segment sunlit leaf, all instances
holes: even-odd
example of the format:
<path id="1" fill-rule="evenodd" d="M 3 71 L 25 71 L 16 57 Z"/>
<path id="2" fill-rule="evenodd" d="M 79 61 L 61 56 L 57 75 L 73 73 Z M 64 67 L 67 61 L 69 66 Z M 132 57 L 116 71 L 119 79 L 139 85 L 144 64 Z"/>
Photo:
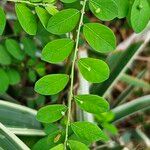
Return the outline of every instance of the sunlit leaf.
<path id="1" fill-rule="evenodd" d="M 40 109 L 37 114 L 37 117 L 36 117 L 38 121 L 45 123 L 51 123 L 56 121 L 60 119 L 64 116 L 65 112 L 67 109 L 68 108 L 64 105 L 48 105 L 50 106 L 46 106 Z"/>

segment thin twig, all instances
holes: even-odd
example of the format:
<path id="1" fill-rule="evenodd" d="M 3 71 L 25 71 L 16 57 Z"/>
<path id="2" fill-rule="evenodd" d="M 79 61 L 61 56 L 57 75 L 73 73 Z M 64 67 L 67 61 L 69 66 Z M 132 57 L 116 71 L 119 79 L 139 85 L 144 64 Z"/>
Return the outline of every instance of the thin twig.
<path id="1" fill-rule="evenodd" d="M 76 42 L 74 54 L 73 59 L 71 71 L 71 82 L 69 94 L 68 105 L 68 113 L 67 117 L 66 132 L 64 145 L 64 149 L 66 150 L 67 146 L 68 136 L 70 121 L 72 120 L 70 120 L 71 116 L 71 109 L 73 97 L 73 91 L 74 77 L 75 71 L 74 73 L 75 68 L 75 64 L 77 57 L 78 50 L 79 44 L 80 34 L 81 28 L 83 24 L 83 19 L 85 11 L 85 8 L 87 0 L 84 0 L 82 9 L 81 11 L 81 15 L 79 24 L 77 32 Z"/>

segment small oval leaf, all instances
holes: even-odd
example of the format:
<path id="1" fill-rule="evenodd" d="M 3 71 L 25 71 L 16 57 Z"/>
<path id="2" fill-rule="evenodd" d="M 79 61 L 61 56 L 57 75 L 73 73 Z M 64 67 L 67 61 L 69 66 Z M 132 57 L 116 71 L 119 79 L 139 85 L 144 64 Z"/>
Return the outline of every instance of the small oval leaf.
<path id="1" fill-rule="evenodd" d="M 60 0 L 64 3 L 72 3 L 78 0 Z"/>
<path id="2" fill-rule="evenodd" d="M 23 48 L 25 53 L 31 57 L 35 57 L 35 54 L 37 49 L 34 43 L 33 39 L 32 39 L 25 37 L 22 39 Z"/>
<path id="3" fill-rule="evenodd" d="M 57 13 L 49 19 L 48 25 L 47 28 L 49 32 L 54 34 L 59 35 L 67 33 L 73 30 L 76 26 L 79 20 L 80 16 L 80 12 L 78 10 L 74 9 L 65 9 L 67 10 L 63 10 Z"/>
<path id="4" fill-rule="evenodd" d="M 65 74 L 54 74 L 50 75 L 47 75 L 38 80 L 35 85 L 35 91 L 40 94 L 45 95 L 53 95 L 58 93 L 64 89 L 67 84 L 69 80 L 69 76 Z"/>
<path id="5" fill-rule="evenodd" d="M 51 150 L 64 150 L 64 145 L 62 144 L 60 144 L 50 149 Z"/>
<path id="6" fill-rule="evenodd" d="M 94 15 L 98 18 L 103 21 L 109 21 L 115 18 L 116 16 L 117 18 L 118 12 L 118 7 L 114 0 L 90 0 L 89 3 L 90 10 L 91 10 Z"/>
<path id="7" fill-rule="evenodd" d="M 90 142 L 95 142 L 99 140 L 107 141 L 108 139 L 108 138 L 98 126 L 92 123 L 88 122 L 75 122 L 71 124 L 71 127 L 74 133 L 79 137 L 84 140 L 86 140 Z"/>
<path id="8" fill-rule="evenodd" d="M 78 141 L 70 140 L 69 139 L 68 143 L 71 150 L 89 150 L 89 148 L 84 144 Z"/>
<path id="9" fill-rule="evenodd" d="M 126 17 L 128 15 L 129 7 L 129 0 L 115 0 L 116 3 L 118 7 L 118 18 L 121 18 L 119 19 Z"/>
<path id="10" fill-rule="evenodd" d="M 145 28 L 149 21 L 150 17 L 150 7 L 148 1 L 149 0 L 144 0 L 138 1 L 140 0 L 134 0 L 130 13 L 130 19 L 131 25 L 135 32 L 138 33 L 140 32 Z"/>
<path id="11" fill-rule="evenodd" d="M 78 67 L 81 73 L 86 80 L 93 83 L 99 83 L 104 81 L 108 79 L 110 71 L 108 66 L 104 61 L 92 58 L 81 58 L 78 62 Z"/>
<path id="12" fill-rule="evenodd" d="M 42 52 L 42 60 L 43 60 L 50 63 L 57 63 L 65 60 L 70 54 L 74 46 L 74 44 L 73 40 L 69 39 L 59 39 L 48 43 L 44 48 Z"/>
<path id="13" fill-rule="evenodd" d="M 48 12 L 46 12 L 48 11 L 43 8 L 38 6 L 38 7 L 35 8 L 35 10 L 41 22 L 45 29 L 47 27 L 48 21 L 50 18 L 50 16 Z"/>
<path id="14" fill-rule="evenodd" d="M 10 65 L 11 63 L 11 58 L 8 52 L 7 51 L 4 46 L 0 45 L 0 64 L 3 65 Z"/>
<path id="15" fill-rule="evenodd" d="M 37 24 L 36 17 L 29 8 L 24 5 L 25 4 L 16 4 L 15 7 L 16 12 L 18 20 L 22 27 L 25 31 L 26 32 L 30 35 L 35 35 L 37 31 Z"/>
<path id="16" fill-rule="evenodd" d="M 6 22 L 6 17 L 3 9 L 0 7 L 0 35 L 2 35 L 5 28 Z"/>
<path id="17" fill-rule="evenodd" d="M 38 121 L 45 123 L 50 123 L 55 122 L 62 118 L 64 115 L 67 109 L 68 108 L 64 105 L 48 105 L 50 106 L 46 106 L 40 109 L 38 112 L 36 117 Z"/>
<path id="18" fill-rule="evenodd" d="M 102 97 L 95 95 L 90 95 L 86 94 L 88 95 L 78 95 L 74 97 L 76 101 L 76 102 L 79 106 L 82 109 L 90 113 L 98 114 L 106 112 L 109 110 L 109 103 Z"/>
<path id="19" fill-rule="evenodd" d="M 0 68 L 0 93 L 3 94 L 5 93 L 9 86 L 9 79 L 6 73 L 3 69 Z"/>
<path id="20" fill-rule="evenodd" d="M 21 79 L 21 77 L 18 71 L 12 68 L 8 68 L 10 69 L 7 69 L 6 73 L 7 73 L 9 80 L 10 85 L 14 85 L 19 83 Z"/>
<path id="21" fill-rule="evenodd" d="M 19 45 L 20 44 L 16 43 L 18 42 L 12 39 L 8 39 L 5 41 L 5 45 L 6 47 L 8 52 L 15 58 L 19 60 L 23 60 L 24 56 L 24 54 Z"/>
<path id="22" fill-rule="evenodd" d="M 112 30 L 105 26 L 101 24 L 97 23 L 88 23 L 84 25 L 83 32 L 86 39 L 90 46 L 95 50 L 102 53 L 106 53 L 111 51 L 115 49 L 116 45 L 116 39 L 114 33 L 113 34 Z"/>

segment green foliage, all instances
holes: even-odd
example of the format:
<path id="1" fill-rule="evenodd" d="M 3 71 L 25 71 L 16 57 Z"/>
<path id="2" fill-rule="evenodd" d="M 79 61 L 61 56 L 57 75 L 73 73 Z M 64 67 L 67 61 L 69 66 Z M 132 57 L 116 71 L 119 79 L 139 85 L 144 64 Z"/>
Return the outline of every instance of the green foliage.
<path id="1" fill-rule="evenodd" d="M 97 51 L 102 53 L 106 53 L 111 51 L 115 49 L 116 43 L 115 35 L 114 34 L 109 28 L 103 25 L 96 23 L 89 23 L 84 25 L 84 29 L 83 32 L 86 39 L 92 48 Z"/>
<path id="2" fill-rule="evenodd" d="M 6 72 L 8 76 L 9 80 L 9 84 L 12 85 L 18 84 L 20 82 L 21 78 L 19 72 L 17 70 L 11 68 L 7 69 L 7 72 Z"/>
<path id="3" fill-rule="evenodd" d="M 16 4 L 15 7 L 16 12 L 17 16 L 18 19 L 23 29 L 30 35 L 35 35 L 37 31 L 37 24 L 35 15 L 34 15 L 30 9 L 23 4 Z"/>
<path id="4" fill-rule="evenodd" d="M 150 11 L 150 7 L 148 3 L 148 0 L 144 0 L 140 1 L 138 0 L 134 0 L 134 1 L 131 7 L 130 14 L 129 13 L 130 17 L 129 20 L 130 20 L 132 28 L 133 28 L 135 32 L 139 33 L 140 32 L 145 28 L 149 21 L 150 17 L 149 13 Z"/>
<path id="5" fill-rule="evenodd" d="M 62 2 L 67 3 L 72 3 L 78 0 L 61 0 Z"/>
<path id="6" fill-rule="evenodd" d="M 0 7 L 0 35 L 2 35 L 6 24 L 6 17 L 3 9 Z"/>
<path id="7" fill-rule="evenodd" d="M 15 58 L 19 60 L 23 60 L 24 58 L 24 54 L 21 49 L 17 41 L 16 41 L 12 39 L 7 39 L 5 43 L 5 45 L 7 49 L 8 52 Z"/>
<path id="8" fill-rule="evenodd" d="M 105 62 L 104 61 L 92 58 L 81 58 L 78 62 L 78 66 L 81 73 L 85 79 L 93 83 L 99 83 L 105 81 L 107 78 L 108 80 L 109 74 L 109 68 Z"/>
<path id="9" fill-rule="evenodd" d="M 79 106 L 80 108 L 88 112 L 95 114 L 99 114 L 105 112 L 107 112 L 109 109 L 109 105 L 107 101 L 103 98 L 96 95 L 78 95 L 74 97 L 76 101 L 76 102 Z"/>
<path id="10" fill-rule="evenodd" d="M 50 105 L 40 108 L 36 116 L 38 122 L 34 121 L 36 112 L 32 110 L 28 110 L 19 106 L 5 105 L 0 109 L 2 113 L 1 118 L 4 113 L 7 117 L 1 121 L 8 126 L 17 126 L 38 129 L 42 129 L 40 122 L 42 122 L 45 127 L 45 132 L 46 136 L 38 141 L 33 148 L 33 150 L 65 150 L 69 149 L 74 150 L 89 150 L 88 145 L 100 140 L 105 142 L 109 140 L 104 131 L 117 135 L 117 129 L 111 122 L 121 118 L 133 112 L 133 106 L 137 106 L 135 110 L 144 108 L 134 103 L 129 106 L 124 105 L 124 108 L 120 107 L 113 110 L 117 117 L 111 113 L 108 102 L 102 97 L 95 95 L 86 94 L 80 95 L 76 95 L 75 84 L 76 80 L 75 76 L 80 72 L 84 79 L 92 83 L 102 83 L 93 89 L 96 94 L 103 95 L 112 85 L 138 50 L 139 44 L 130 48 L 117 57 L 112 54 L 108 57 L 109 68 L 106 62 L 97 58 L 82 58 L 78 59 L 78 50 L 84 46 L 89 44 L 91 49 L 104 55 L 116 49 L 116 38 L 112 30 L 106 26 L 99 23 L 91 23 L 88 19 L 89 15 L 85 15 L 86 10 L 92 12 L 101 22 L 108 21 L 118 18 L 123 18 L 127 17 L 134 31 L 138 33 L 144 29 L 148 23 L 150 18 L 149 13 L 150 7 L 147 0 L 133 0 L 131 4 L 128 0 L 84 0 L 81 5 L 79 0 L 60 0 L 58 4 L 64 3 L 62 9 L 58 10 L 56 6 L 59 6 L 55 0 L 27 0 L 16 2 L 15 7 L 16 15 L 19 23 L 15 20 L 13 32 L 15 34 L 16 40 L 12 39 L 4 39 L 0 47 L 0 94 L 4 94 L 7 90 L 9 85 L 13 86 L 21 82 L 21 74 L 29 79 L 26 81 L 23 80 L 23 84 L 32 84 L 38 79 L 35 85 L 35 91 L 41 95 L 37 94 L 33 101 L 28 100 L 28 104 L 39 107 L 43 106 L 45 101 L 49 98 L 44 96 L 54 95 L 55 99 L 58 97 L 63 104 L 56 104 Z M 93 114 L 98 124 L 96 124 L 81 120 L 81 122 L 74 122 L 77 118 L 73 118 L 74 113 L 72 107 L 74 101 L 82 110 Z M 0 36 L 4 31 L 6 23 L 6 19 L 4 11 L 0 7 Z M 54 74 L 47 63 L 63 65 L 67 67 L 58 71 L 58 74 Z M 136 85 L 138 81 L 139 88 L 145 86 L 149 87 L 149 85 L 134 79 L 132 79 L 132 85 Z M 121 78 L 124 82 L 130 82 L 131 79 L 128 75 Z M 3 111 L 4 108 L 11 112 L 10 116 Z M 21 36 L 21 40 L 17 42 L 17 33 Z M 39 62 L 37 56 L 41 58 L 45 62 Z M 20 113 L 23 120 L 16 117 Z M 58 94 L 65 89 L 65 92 L 60 95 Z M 23 30 L 29 35 L 27 38 Z M 14 123 L 11 118 L 16 118 Z M 124 111 L 128 107 L 128 113 Z M 41 53 L 38 49 L 43 49 Z M 146 101 L 144 105 L 150 103 Z M 67 86 L 69 82 L 71 86 Z M 15 107 L 19 109 L 11 109 Z M 76 139 L 72 139 L 73 135 Z M 5 42 L 5 48 L 3 44 Z M 55 122 L 57 124 L 51 124 Z"/>
<path id="11" fill-rule="evenodd" d="M 108 138 L 98 126 L 89 122 L 75 122 L 71 124 L 71 127 L 75 134 L 79 137 L 84 140 L 86 140 L 90 142 L 94 142 L 100 140 L 107 141 L 108 139 Z"/>
<path id="12" fill-rule="evenodd" d="M 73 140 L 69 140 L 68 143 L 71 150 L 78 150 L 76 149 L 81 150 L 89 150 L 89 148 L 84 144 L 78 141 Z"/>
<path id="13" fill-rule="evenodd" d="M 129 46 L 127 50 L 116 53 L 114 53 L 108 57 L 107 62 L 108 62 L 111 69 L 110 77 L 104 82 L 100 84 L 96 84 L 91 87 L 91 93 L 100 95 L 101 96 L 105 95 L 106 93 L 107 95 L 107 91 L 111 88 L 114 83 L 118 78 L 124 69 L 125 68 L 127 67 L 128 63 L 132 61 L 132 59 L 138 51 L 140 48 L 141 43 L 137 43 L 135 44 L 134 44 L 130 46 Z"/>
<path id="14" fill-rule="evenodd" d="M 2 93 L 6 92 L 7 88 L 8 90 L 9 83 L 9 79 L 5 71 L 1 68 L 0 69 L 0 93 Z"/>
<path id="15" fill-rule="evenodd" d="M 65 9 L 67 10 L 63 10 L 59 12 L 55 15 L 49 19 L 48 23 L 47 28 L 49 32 L 54 34 L 59 35 L 67 33 L 73 30 L 76 26 L 79 20 L 80 14 L 81 13 L 77 10 L 75 9 Z"/>
<path id="16" fill-rule="evenodd" d="M 64 150 L 64 148 L 63 144 L 60 144 L 50 149 L 51 150 Z"/>
<path id="17" fill-rule="evenodd" d="M 43 8 L 38 6 L 38 7 L 35 8 L 35 10 L 42 24 L 46 29 L 48 22 L 48 21 L 50 17 L 49 13 Z"/>
<path id="18" fill-rule="evenodd" d="M 116 17 L 121 18 L 125 18 L 128 14 L 129 6 L 129 2 L 130 4 L 129 0 L 115 0 L 116 3 L 118 7 L 118 16 Z"/>
<path id="19" fill-rule="evenodd" d="M 40 122 L 47 123 L 51 123 L 56 121 L 62 118 L 64 115 L 67 109 L 68 108 L 64 105 L 49 105 L 51 106 L 46 106 L 42 108 L 38 111 L 37 118 Z"/>
<path id="20" fill-rule="evenodd" d="M 69 79 L 68 75 L 62 74 L 55 74 L 51 75 L 47 75 L 43 77 L 39 80 L 36 83 L 35 87 L 35 91 L 43 95 L 53 95 L 58 93 L 64 89 L 67 84 L 69 80 Z"/>
<path id="21" fill-rule="evenodd" d="M 70 54 L 74 46 L 74 42 L 70 39 L 57 39 L 59 40 L 55 40 L 47 44 L 44 48 L 42 52 L 42 59 L 47 62 L 52 63 L 57 63 L 65 60 Z"/>
<path id="22" fill-rule="evenodd" d="M 0 45 L 0 64 L 3 65 L 10 65 L 11 63 L 11 58 L 9 54 L 6 50 L 4 46 Z"/>
<path id="23" fill-rule="evenodd" d="M 35 57 L 36 49 L 36 47 L 32 40 L 30 38 L 24 37 L 22 40 L 23 48 L 26 54 L 30 56 L 31 57 Z"/>
<path id="24" fill-rule="evenodd" d="M 89 5 L 90 9 L 95 16 L 101 20 L 106 21 L 112 20 L 113 19 L 117 17 L 118 15 L 118 9 L 117 5 L 114 0 L 104 0 L 106 1 L 100 0 L 89 0 Z"/>

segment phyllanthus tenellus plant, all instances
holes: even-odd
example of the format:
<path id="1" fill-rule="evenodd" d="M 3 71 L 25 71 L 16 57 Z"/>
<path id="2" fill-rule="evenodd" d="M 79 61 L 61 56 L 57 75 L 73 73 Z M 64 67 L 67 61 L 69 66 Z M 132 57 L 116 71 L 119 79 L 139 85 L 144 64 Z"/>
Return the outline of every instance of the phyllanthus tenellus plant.
<path id="1" fill-rule="evenodd" d="M 81 10 L 76 9 L 71 7 L 66 9 L 58 10 L 56 6 L 57 2 L 53 0 L 6 0 L 9 2 L 15 2 L 15 9 L 17 18 L 21 26 L 26 33 L 33 36 L 36 35 L 38 27 L 37 20 L 39 20 L 43 26 L 49 33 L 57 36 L 58 38 L 46 44 L 41 53 L 41 59 L 48 63 L 57 64 L 66 60 L 67 59 L 69 67 L 71 66 L 69 74 L 62 73 L 45 75 L 37 81 L 34 88 L 37 93 L 46 96 L 58 94 L 66 88 L 69 88 L 67 99 L 63 104 L 56 104 L 43 107 L 39 110 L 36 117 L 38 121 L 45 125 L 54 123 L 58 123 L 65 119 L 63 126 L 59 125 L 59 128 L 54 130 L 48 135 L 46 139 L 50 144 L 49 149 L 56 150 L 68 150 L 66 149 L 76 150 L 80 149 L 87 150 L 90 144 L 99 141 L 105 142 L 109 140 L 109 136 L 103 131 L 107 122 L 104 122 L 101 127 L 93 123 L 86 121 L 76 121 L 73 116 L 73 111 L 72 106 L 73 104 L 77 106 L 82 110 L 94 115 L 98 115 L 108 113 L 110 108 L 106 99 L 97 95 L 76 93 L 74 89 L 76 72 L 82 75 L 84 79 L 91 83 L 101 83 L 107 80 L 110 75 L 110 69 L 106 62 L 102 60 L 94 58 L 78 58 L 78 51 L 80 51 L 81 40 L 98 53 L 109 53 L 116 49 L 116 38 L 112 30 L 103 24 L 96 22 L 91 22 L 86 20 L 86 10 L 90 10 L 100 21 L 110 21 L 116 18 L 127 18 L 130 25 L 135 32 L 139 33 L 145 28 L 149 21 L 150 16 L 148 15 L 150 11 L 149 4 L 147 0 L 93 0 L 84 0 L 79 2 Z M 4 10 L 0 7 L 0 34 L 2 34 L 5 28 L 6 20 Z M 6 46 L 8 50 L 10 45 L 16 45 L 15 41 L 10 39 L 6 41 Z M 63 3 L 72 3 L 79 0 L 59 0 Z M 19 53 L 18 59 L 23 60 L 21 53 Z"/>

